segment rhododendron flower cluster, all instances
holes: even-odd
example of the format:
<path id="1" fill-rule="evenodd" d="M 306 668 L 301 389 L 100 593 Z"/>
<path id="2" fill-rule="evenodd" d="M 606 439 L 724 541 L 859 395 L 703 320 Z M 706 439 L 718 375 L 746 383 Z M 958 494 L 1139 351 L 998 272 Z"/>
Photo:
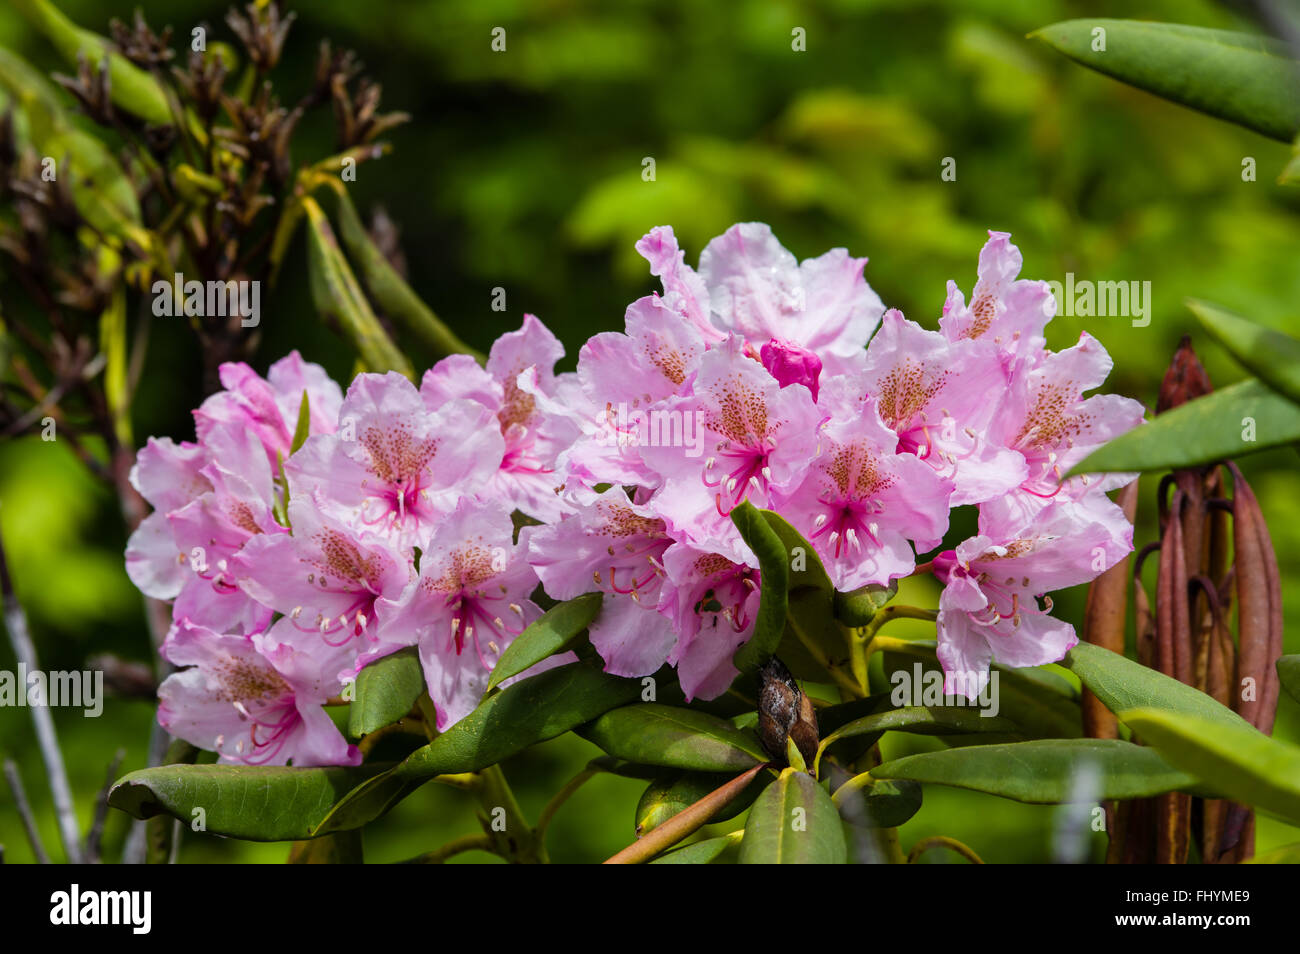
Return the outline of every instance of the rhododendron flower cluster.
<path id="1" fill-rule="evenodd" d="M 155 510 L 132 536 L 125 559 L 132 579 L 149 596 L 172 601 L 174 623 L 161 652 L 181 670 L 163 683 L 159 719 L 168 730 L 231 761 L 253 764 L 340 764 L 360 761 L 324 709 L 368 663 L 406 647 L 416 647 L 441 731 L 477 706 L 504 648 L 542 613 L 537 600 L 604 594 L 589 637 L 609 673 L 637 678 L 671 665 L 687 698 L 716 698 L 737 678 L 732 656 L 753 634 L 763 582 L 759 561 L 729 517 L 742 501 L 779 513 L 812 545 L 837 590 L 848 591 L 930 570 L 939 582 L 938 651 L 950 692 L 979 693 L 993 661 L 1018 668 L 1056 661 L 1077 641 L 1072 626 L 1052 616 L 1050 592 L 1091 580 L 1132 550 L 1132 527 L 1107 494 L 1132 476 L 1064 477 L 1093 448 L 1142 422 L 1142 406 L 1124 397 L 1085 394 L 1103 383 L 1112 363 L 1099 342 L 1085 333 L 1066 351 L 1047 351 L 1043 332 L 1056 307 L 1046 282 L 1018 279 L 1022 259 L 1006 233 L 989 232 L 969 301 L 951 281 L 936 331 L 887 308 L 863 278 L 865 261 L 839 248 L 799 263 L 763 224 L 739 224 L 708 244 L 693 270 L 669 227 L 655 228 L 636 245 L 663 289 L 628 306 L 622 331 L 598 334 L 581 346 L 575 372 L 555 373 L 564 347 L 533 315 L 496 342 L 484 367 L 467 356 L 450 356 L 425 373 L 418 387 L 397 373 L 359 375 L 345 391 L 294 352 L 261 377 L 242 364 L 222 367 L 223 389 L 195 411 L 197 441 L 151 440 L 140 453 L 131 479 Z M 952 507 L 978 506 L 978 534 L 941 551 Z"/>

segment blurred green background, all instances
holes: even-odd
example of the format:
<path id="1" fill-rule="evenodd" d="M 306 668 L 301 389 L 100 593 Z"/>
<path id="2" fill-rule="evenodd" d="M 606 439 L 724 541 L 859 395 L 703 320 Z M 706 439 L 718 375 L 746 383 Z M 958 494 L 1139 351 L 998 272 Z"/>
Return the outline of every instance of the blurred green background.
<path id="1" fill-rule="evenodd" d="M 1289 153 L 1283 145 L 1156 99 L 1069 63 L 1024 35 L 1046 24 L 1076 16 L 1123 16 L 1228 28 L 1247 26 L 1230 9 L 1212 3 L 1021 0 L 742 2 L 707 4 L 681 0 L 434 3 L 394 0 L 380 4 L 317 0 L 300 5 L 276 81 L 289 98 L 306 90 L 320 39 L 355 49 L 384 89 L 384 108 L 409 111 L 414 121 L 390 134 L 394 155 L 359 167 L 353 195 L 364 214 L 381 203 L 400 226 L 413 286 L 467 341 L 483 349 L 533 311 L 566 342 L 568 370 L 587 335 L 621 327 L 625 305 L 656 287 L 632 245 L 651 225 L 672 224 L 693 265 L 706 241 L 736 221 L 763 220 L 800 259 L 839 245 L 870 258 L 866 277 L 888 304 L 935 328 L 950 277 L 969 294 L 986 229 L 1010 230 L 1025 259 L 1024 278 L 1151 281 L 1154 311 L 1148 328 L 1121 318 L 1057 318 L 1049 328 L 1049 346 L 1066 348 L 1084 329 L 1102 340 L 1116 362 L 1107 388 L 1153 405 L 1160 376 L 1181 335 L 1190 331 L 1216 386 L 1242 373 L 1197 331 L 1183 298 L 1206 298 L 1265 324 L 1295 333 L 1300 312 L 1300 191 L 1272 184 Z M 79 669 L 94 652 L 147 660 L 148 639 L 139 600 L 121 568 L 125 539 L 115 501 L 60 444 L 28 439 L 0 444 L 0 525 L 45 669 Z M 1061 811 L 935 788 L 902 834 L 904 848 L 929 833 L 959 837 L 989 861 L 1050 861 Z M 99 720 L 58 709 L 55 714 L 84 828 L 114 749 L 127 749 L 124 771 L 143 766 L 152 705 L 111 699 Z M 136 434 L 191 439 L 202 364 L 183 322 L 157 322 L 134 418 Z M 320 325 L 311 308 L 301 234 L 278 286 L 264 301 L 258 371 L 294 347 L 344 379 L 353 364 L 346 344 Z M 548 843 L 556 861 L 598 860 L 632 840 L 633 809 L 644 784 L 604 775 L 587 784 L 557 816 Z M 478 828 L 467 795 L 430 784 L 365 833 L 368 860 L 399 861 Z M 1290 653 L 1299 651 L 1300 499 L 1293 452 L 1252 456 L 1242 465 L 1263 503 L 1282 565 Z M 569 735 L 506 763 L 506 772 L 530 817 L 597 750 Z M 41 763 L 26 710 L 0 708 L 0 748 L 19 761 L 48 849 L 60 854 Z M 147 0 L 138 4 L 154 27 L 171 24 L 182 39 L 200 22 L 227 42 L 223 2 Z M 186 834 L 182 861 L 282 861 L 289 848 Z M 0 9 L 0 42 L 46 70 L 67 68 L 11 9 Z M 127 19 L 137 4 L 65 0 L 60 7 L 82 25 L 105 34 L 110 16 Z M 10 861 L 31 860 L 8 790 L 0 785 L 0 840 Z M 296 148 L 317 157 L 333 152 L 332 121 L 324 111 L 308 121 Z M 1300 833 L 1261 818 L 1258 849 L 1300 840 Z M 113 811 L 106 832 L 106 858 L 118 857 L 129 819 Z M 1284 696 L 1276 733 L 1300 739 L 1300 708 Z M 1155 481 L 1144 490 L 1138 541 L 1152 538 Z M 1082 590 L 1057 600 L 1059 616 L 1078 622 Z M 507 51 L 490 51 L 491 29 L 507 29 Z M 490 309 L 493 288 L 506 288 L 508 313 Z M 956 159 L 956 181 L 940 181 L 943 157 Z M 1257 160 L 1257 182 L 1242 181 L 1243 158 Z M 656 182 L 641 180 L 644 157 L 656 159 Z M 790 49 L 795 27 L 806 29 L 806 52 Z M 0 647 L 0 669 L 15 665 L 7 644 Z"/>

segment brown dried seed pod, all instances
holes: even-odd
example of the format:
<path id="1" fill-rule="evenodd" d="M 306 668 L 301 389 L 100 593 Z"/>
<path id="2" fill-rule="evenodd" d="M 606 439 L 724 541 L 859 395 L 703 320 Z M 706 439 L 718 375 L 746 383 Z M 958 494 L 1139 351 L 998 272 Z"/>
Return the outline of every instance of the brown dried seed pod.
<path id="1" fill-rule="evenodd" d="M 1281 635 L 1282 631 L 1280 585 L 1276 559 L 1258 502 L 1238 468 L 1230 463 L 1234 479 L 1233 501 L 1235 569 L 1239 622 L 1239 652 L 1237 682 L 1233 691 L 1239 713 L 1262 732 L 1271 733 L 1278 694 L 1278 679 L 1275 669 L 1276 658 L 1281 654 Z M 1254 690 L 1247 699 L 1243 682 L 1252 678 Z"/>
<path id="2" fill-rule="evenodd" d="M 1083 640 L 1111 650 L 1122 655 L 1124 651 L 1124 644 L 1130 557 L 1126 558 L 1106 571 L 1090 584 L 1086 599 L 1083 629 Z M 1084 688 L 1082 698 L 1082 710 L 1085 733 L 1089 738 L 1118 738 L 1118 720 L 1090 691 Z M 1131 524 L 1135 518 L 1139 486 L 1137 479 L 1120 490 L 1116 501 Z"/>
<path id="3" fill-rule="evenodd" d="M 816 716 L 810 699 L 804 695 L 793 676 L 779 659 L 773 657 L 759 669 L 758 719 L 758 734 L 765 749 L 778 764 L 786 764 L 786 740 L 791 737 L 809 766 L 813 762 L 819 742 Z"/>

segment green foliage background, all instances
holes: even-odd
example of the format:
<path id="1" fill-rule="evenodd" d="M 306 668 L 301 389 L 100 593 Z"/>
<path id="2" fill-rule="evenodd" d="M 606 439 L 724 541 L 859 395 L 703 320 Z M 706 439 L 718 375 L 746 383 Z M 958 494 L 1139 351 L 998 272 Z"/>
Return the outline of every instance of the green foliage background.
<path id="1" fill-rule="evenodd" d="M 1249 27 L 1213 3 L 1166 0 L 1132 3 L 1052 0 L 835 0 L 710 4 L 679 0 L 434 3 L 317 1 L 301 4 L 277 77 L 290 96 L 305 91 L 320 39 L 356 49 L 384 90 L 384 107 L 412 112 L 415 121 L 391 134 L 393 156 L 360 167 L 352 193 L 363 213 L 381 202 L 400 225 L 414 287 L 465 340 L 482 349 L 533 311 L 563 338 L 571 356 L 589 334 L 621 327 L 624 306 L 655 287 L 632 243 L 652 225 L 672 224 L 693 264 L 706 241 L 736 221 L 765 220 L 801 259 L 838 245 L 870 258 L 866 276 L 887 303 L 934 328 L 951 277 L 969 294 L 986 228 L 1010 231 L 1025 256 L 1024 278 L 1151 281 L 1151 326 L 1135 329 L 1126 318 L 1057 318 L 1048 329 L 1051 348 L 1067 347 L 1085 330 L 1100 338 L 1116 361 L 1107 388 L 1153 404 L 1160 376 L 1181 334 L 1191 332 L 1216 386 L 1244 376 L 1198 329 L 1182 299 L 1200 297 L 1294 335 L 1300 322 L 1300 191 L 1272 184 L 1290 154 L 1285 146 L 1169 104 L 1073 65 L 1024 34 L 1049 23 L 1078 16 L 1126 16 L 1238 29 Z M 148 642 L 140 604 L 121 567 L 124 539 L 115 502 L 60 444 L 29 439 L 0 444 L 0 525 L 45 669 L 79 669 L 93 652 L 147 660 Z M 904 846 L 927 834 L 953 834 L 991 861 L 1050 861 L 1061 811 L 929 786 L 923 810 L 901 830 Z M 109 699 L 101 719 L 55 711 L 84 828 L 113 750 L 127 749 L 123 771 L 143 766 L 152 705 Z M 136 433 L 192 438 L 200 362 L 184 325 L 157 324 L 134 418 Z M 552 825 L 549 850 L 557 862 L 604 858 L 632 839 L 632 812 L 644 783 L 601 775 L 581 789 Z M 301 236 L 278 287 L 264 302 L 259 371 L 293 347 L 345 380 L 353 362 L 346 345 L 319 324 L 310 304 Z M 467 795 L 427 785 L 365 833 L 368 861 L 402 860 L 477 828 Z M 1294 452 L 1249 457 L 1242 467 L 1259 494 L 1281 563 L 1291 653 L 1299 651 L 1300 506 Z M 569 734 L 504 765 L 526 813 L 535 818 L 544 803 L 597 749 Z M 0 748 L 18 760 L 50 850 L 58 841 L 27 711 L 0 708 Z M 201 22 L 225 40 L 224 2 L 145 0 L 138 4 L 155 27 L 171 23 L 182 41 Z M 186 833 L 181 861 L 282 861 L 288 845 L 258 845 Z M 11 9 L 0 9 L 0 42 L 46 70 L 67 69 Z M 105 33 L 109 16 L 130 17 L 131 4 L 65 0 L 60 7 L 83 26 Z M 32 860 L 6 788 L 0 791 L 0 840 L 10 861 Z M 332 132 L 323 113 L 299 136 L 318 156 L 332 152 Z M 1261 816 L 1258 850 L 1300 840 L 1296 832 Z M 1300 708 L 1283 696 L 1276 733 L 1300 739 Z M 114 811 L 106 833 L 107 858 L 117 857 L 129 819 Z M 1153 536 L 1154 485 L 1143 494 L 1138 541 Z M 1059 615 L 1078 622 L 1082 590 L 1057 600 Z M 490 30 L 507 28 L 507 52 L 490 52 Z M 489 308 L 496 285 L 508 291 L 508 313 Z M 807 52 L 791 52 L 791 29 L 807 30 Z M 1242 158 L 1255 157 L 1258 182 L 1242 182 Z M 957 181 L 940 181 L 940 161 L 956 158 Z M 640 179 L 646 156 L 656 159 L 657 181 Z M 936 597 L 917 581 L 907 603 Z M 15 666 L 5 644 L 0 669 Z"/>

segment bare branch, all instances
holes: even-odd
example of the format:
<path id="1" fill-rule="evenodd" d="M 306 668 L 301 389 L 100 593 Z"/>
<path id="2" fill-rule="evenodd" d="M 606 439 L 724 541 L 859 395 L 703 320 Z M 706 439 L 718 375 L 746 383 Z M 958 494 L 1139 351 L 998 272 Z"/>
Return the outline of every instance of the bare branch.
<path id="1" fill-rule="evenodd" d="M 82 863 L 81 844 L 71 792 L 61 750 L 58 743 L 53 720 L 48 704 L 29 706 L 49 781 L 61 837 L 68 861 L 72 863 Z M 14 593 L 5 558 L 2 539 L 0 541 L 0 596 L 3 602 L 3 615 L 10 642 L 18 663 L 29 672 L 39 672 L 39 664 L 29 631 L 25 614 Z"/>
<path id="2" fill-rule="evenodd" d="M 17 766 L 12 760 L 6 759 L 3 767 L 5 776 L 13 794 L 18 812 L 37 861 L 43 865 L 51 862 L 40 838 L 32 811 L 25 792 Z"/>

